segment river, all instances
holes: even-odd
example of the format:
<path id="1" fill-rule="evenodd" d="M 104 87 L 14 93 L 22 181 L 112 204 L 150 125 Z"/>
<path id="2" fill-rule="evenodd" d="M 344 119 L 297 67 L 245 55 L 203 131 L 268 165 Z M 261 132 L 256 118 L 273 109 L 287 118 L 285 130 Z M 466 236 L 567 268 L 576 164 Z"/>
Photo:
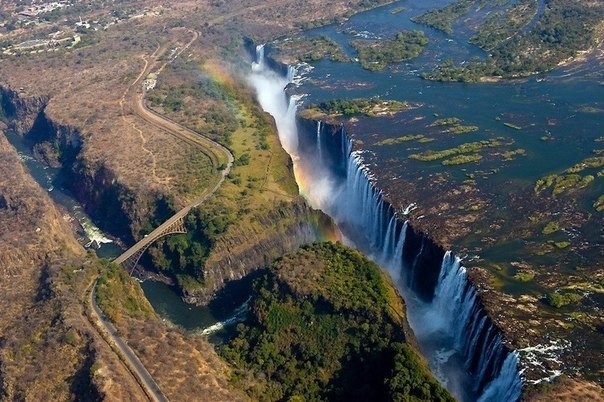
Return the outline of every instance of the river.
<path id="1" fill-rule="evenodd" d="M 100 258 L 113 259 L 120 255 L 123 251 L 110 236 L 104 233 L 96 226 L 77 201 L 67 187 L 66 178 L 59 168 L 53 168 L 45 165 L 34 158 L 32 152 L 32 144 L 22 137 L 8 131 L 7 138 L 16 149 L 20 158 L 36 181 L 42 188 L 47 190 L 50 197 L 57 205 L 65 211 L 64 217 L 74 223 L 78 241 L 86 248 L 93 247 Z"/>

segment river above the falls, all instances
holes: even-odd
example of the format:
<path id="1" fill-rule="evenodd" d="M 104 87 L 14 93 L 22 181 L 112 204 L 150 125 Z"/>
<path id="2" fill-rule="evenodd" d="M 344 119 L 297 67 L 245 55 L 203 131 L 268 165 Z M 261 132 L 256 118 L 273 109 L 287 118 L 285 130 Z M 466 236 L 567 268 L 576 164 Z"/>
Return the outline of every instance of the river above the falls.
<path id="1" fill-rule="evenodd" d="M 602 239 L 603 215 L 598 203 L 604 193 L 604 173 L 601 164 L 604 124 L 604 76 L 599 56 L 593 54 L 544 74 L 510 80 L 470 84 L 433 82 L 420 78 L 421 71 L 429 71 L 448 59 L 458 63 L 485 56 L 482 50 L 467 43 L 470 33 L 462 31 L 451 36 L 411 22 L 410 18 L 439 5 L 410 0 L 396 3 L 356 15 L 341 24 L 319 28 L 303 34 L 308 38 L 325 36 L 341 45 L 350 58 L 356 56 L 348 41 L 362 38 L 377 39 L 390 38 L 402 30 L 422 30 L 430 42 L 422 56 L 375 73 L 363 69 L 358 62 L 320 61 L 299 67 L 294 88 L 282 77 L 257 74 L 252 80 L 264 109 L 274 116 L 285 148 L 298 163 L 296 174 L 301 190 L 317 208 L 332 203 L 340 191 L 328 174 L 310 173 L 300 166 L 306 162 L 296 147 L 303 140 L 296 136 L 317 137 L 307 141 L 317 145 L 305 169 L 317 170 L 316 156 L 325 153 L 325 134 L 320 121 L 298 133 L 291 124 L 291 103 L 296 102 L 299 110 L 329 100 L 369 98 L 407 102 L 410 108 L 399 113 L 368 116 L 359 114 L 329 118 L 332 128 L 341 124 L 353 141 L 352 150 L 358 165 L 400 216 L 463 259 L 464 267 L 488 270 L 490 277 L 488 285 L 498 290 L 500 299 L 489 300 L 510 342 L 530 347 L 520 349 L 522 368 L 533 383 L 549 381 L 564 372 L 596 373 L 600 363 L 592 353 L 599 348 L 601 336 L 590 324 L 592 317 L 598 318 L 604 302 L 602 292 L 583 291 L 571 282 L 590 281 L 603 268 L 604 250 Z M 553 310 L 544 296 L 576 286 L 583 298 L 573 309 Z M 336 217 L 345 215 L 354 191 L 329 213 Z M 532 355 L 532 345 L 541 350 L 564 339 L 566 348 L 551 347 L 553 354 Z M 290 105 L 278 105 L 277 94 L 269 94 L 273 85 L 277 92 L 286 86 Z M 450 350 L 437 346 L 428 359 L 447 361 Z M 271 57 L 270 43 L 256 59 L 258 63 L 265 52 Z M 569 312 L 573 313 L 570 325 L 561 322 Z M 472 400 L 477 395 L 456 393 L 463 399 Z M 364 229 L 371 234 L 373 228 L 368 223 Z M 368 251 L 379 257 L 383 250 Z M 548 367 L 547 361 L 556 363 L 559 367 Z M 358 196 L 368 198 L 376 196 L 368 193 Z M 356 210 L 356 214 L 372 213 Z"/>

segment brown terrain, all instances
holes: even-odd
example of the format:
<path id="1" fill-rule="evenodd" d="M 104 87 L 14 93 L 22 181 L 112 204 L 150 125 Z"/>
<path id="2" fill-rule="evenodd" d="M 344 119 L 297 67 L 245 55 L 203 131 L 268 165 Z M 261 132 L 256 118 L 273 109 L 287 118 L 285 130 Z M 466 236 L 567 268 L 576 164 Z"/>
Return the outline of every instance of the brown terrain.
<path id="1" fill-rule="evenodd" d="M 129 15 L 103 29 L 85 29 L 78 45 L 53 51 L 15 55 L 0 53 L 0 264 L 0 400 L 150 400 L 131 369 L 98 324 L 87 301 L 94 279 L 100 275 L 107 280 L 110 301 L 101 306 L 169 400 L 235 401 L 247 399 L 229 383 L 230 370 L 207 341 L 166 325 L 153 312 L 137 283 L 122 272 L 116 273 L 78 243 L 68 216 L 31 177 L 2 132 L 9 130 L 33 140 L 37 158 L 51 165 L 61 166 L 70 173 L 72 190 L 98 225 L 129 247 L 169 216 L 158 213 L 161 204 L 177 211 L 206 192 L 216 176 L 216 166 L 206 150 L 141 116 L 138 100 L 143 93 L 139 82 L 150 72 L 157 74 L 157 94 L 164 98 L 180 93 L 181 108 L 153 105 L 153 91 L 146 105 L 157 113 L 220 142 L 231 115 L 234 132 L 228 145 L 237 159 L 250 148 L 255 155 L 248 169 L 234 167 L 233 173 L 249 185 L 225 182 L 209 206 L 252 209 L 219 240 L 209 259 L 212 292 L 220 287 L 234 257 L 251 261 L 230 274 L 239 277 L 297 244 L 283 239 L 311 240 L 308 227 L 299 224 L 314 217 L 297 197 L 287 157 L 279 148 L 273 129 L 269 138 L 270 150 L 260 149 L 252 127 L 273 127 L 252 102 L 252 94 L 241 85 L 239 64 L 248 57 L 243 45 L 245 36 L 261 42 L 295 32 L 305 27 L 336 21 L 357 10 L 378 5 L 379 1 L 227 1 L 219 0 L 163 1 L 135 0 L 115 2 L 87 1 L 88 7 L 69 16 L 70 24 L 59 18 L 41 26 L 27 25 L 8 31 L 3 23 L 18 10 L 10 0 L 0 5 L 0 47 L 45 37 L 59 30 L 73 34 L 75 21 L 112 20 L 115 15 Z M 185 94 L 179 92 L 207 76 L 238 93 L 235 103 L 238 115 L 214 97 Z M 552 389 L 550 400 L 602 400 L 599 386 L 569 380 Z M 191 293 L 190 300 L 206 300 L 208 295 Z M 243 192 L 257 188 L 255 199 Z"/>
<path id="2" fill-rule="evenodd" d="M 227 67 L 244 56 L 243 35 L 261 41 L 301 29 L 300 23 L 325 23 L 361 8 L 360 3 L 340 1 L 281 2 L 165 1 L 90 2 L 67 21 L 59 17 L 39 26 L 18 24 L 10 29 L 0 19 L 1 46 L 14 45 L 33 39 L 43 39 L 58 31 L 74 33 L 74 21 L 112 20 L 121 11 L 119 21 L 98 30 L 84 28 L 79 43 L 72 48 L 61 47 L 56 51 L 22 51 L 0 54 L 1 131 L 10 130 L 32 141 L 37 158 L 50 165 L 61 166 L 69 172 L 76 197 L 104 229 L 129 245 L 153 226 L 158 203 L 167 202 L 176 211 L 205 192 L 211 181 L 215 168 L 203 147 L 195 146 L 136 113 L 133 102 L 143 91 L 137 82 L 150 71 L 157 73 L 164 89 L 193 82 L 195 74 L 212 72 L 224 82 L 236 82 L 236 69 Z M 30 177 L 12 145 L 0 134 L 0 284 L 2 300 L 0 311 L 0 400 L 149 400 L 119 352 L 114 351 L 90 310 L 87 295 L 98 272 L 111 272 L 91 253 L 87 253 L 76 240 L 71 220 Z M 229 371 L 208 342 L 165 326 L 151 311 L 136 282 L 126 277 L 116 282 L 130 298 L 117 302 L 126 305 L 134 299 L 144 313 L 129 315 L 126 307 L 111 316 L 124 339 L 130 344 L 164 393 L 170 400 L 245 400 L 228 382 Z M 276 202 L 292 200 L 290 179 L 266 177 L 263 211 L 270 211 Z M 210 127 L 203 119 L 205 109 L 215 107 L 214 99 L 184 99 L 197 110 L 195 116 L 174 113 L 169 116 L 198 130 Z M 10 2 L 2 2 L 2 18 L 9 22 L 21 8 Z M 269 166 L 288 162 L 275 146 L 267 155 Z M 252 224 L 245 240 L 252 243 L 262 236 Z M 188 67 L 188 76 L 169 66 L 178 57 L 178 62 Z M 255 245 L 238 245 L 244 254 Z M 278 217 L 266 215 L 265 226 Z M 275 242 L 266 241 L 267 254 Z"/>

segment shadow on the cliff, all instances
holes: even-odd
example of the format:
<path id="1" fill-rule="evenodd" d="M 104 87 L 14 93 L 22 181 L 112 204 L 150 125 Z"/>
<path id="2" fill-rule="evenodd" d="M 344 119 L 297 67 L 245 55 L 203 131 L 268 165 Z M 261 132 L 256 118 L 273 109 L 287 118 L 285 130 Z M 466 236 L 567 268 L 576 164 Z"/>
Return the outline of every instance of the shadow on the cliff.
<path id="1" fill-rule="evenodd" d="M 223 313 L 228 313 L 245 303 L 252 293 L 252 288 L 254 280 L 266 273 L 266 269 L 259 269 L 252 272 L 240 279 L 225 282 L 224 288 L 217 292 L 208 305 L 208 308 L 219 316 L 223 316 Z"/>

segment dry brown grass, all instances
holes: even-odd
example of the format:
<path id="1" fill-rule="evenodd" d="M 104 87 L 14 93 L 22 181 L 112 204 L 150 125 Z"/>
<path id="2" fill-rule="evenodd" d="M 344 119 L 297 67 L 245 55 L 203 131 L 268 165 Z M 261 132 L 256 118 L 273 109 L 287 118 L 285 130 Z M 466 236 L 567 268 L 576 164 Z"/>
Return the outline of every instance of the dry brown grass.
<path id="1" fill-rule="evenodd" d="M 229 383 L 230 371 L 226 365 L 217 355 L 212 345 L 204 339 L 191 337 L 178 330 L 168 328 L 156 321 L 149 320 L 145 321 L 124 318 L 120 327 L 128 341 L 169 400 L 188 401 L 242 401 L 247 399 L 239 391 L 235 391 Z"/>
<path id="2" fill-rule="evenodd" d="M 193 59 L 207 64 L 222 65 L 221 59 L 231 59 L 244 34 L 263 40 L 295 30 L 294 21 L 330 18 L 354 7 L 344 0 L 336 0 L 327 5 L 318 0 L 307 2 L 281 1 L 222 2 L 222 6 L 211 6 L 209 1 L 147 1 L 131 1 L 133 7 L 163 5 L 162 16 L 134 19 L 93 34 L 94 44 L 76 49 L 2 59 L 0 65 L 0 85 L 13 89 L 24 99 L 41 97 L 49 99 L 45 112 L 54 123 L 75 128 L 84 138 L 80 160 L 91 169 L 105 167 L 111 170 L 117 181 L 135 194 L 152 192 L 173 197 L 181 205 L 197 194 L 204 183 L 205 159 L 198 150 L 132 114 L 127 101 L 128 90 L 155 53 L 183 46 L 191 37 L 191 28 L 203 34 L 190 50 Z M 6 342 L 0 351 L 2 378 L 0 397 L 38 400 L 67 400 L 72 398 L 70 388 L 75 372 L 86 368 L 86 357 L 93 353 L 92 381 L 108 400 L 144 400 L 144 396 L 118 359 L 84 318 L 79 296 L 87 276 L 74 288 L 68 274 L 85 255 L 71 234 L 71 229 L 46 195 L 28 175 L 4 137 L 0 134 L 0 194 L 6 207 L 0 209 L 0 290 L 3 306 L 0 310 L 0 335 Z M 156 321 L 129 322 L 126 332 L 165 392 L 176 400 L 240 400 L 242 395 L 229 389 L 227 382 L 229 373 L 208 343 L 165 328 Z M 275 194 L 288 197 L 292 184 L 287 182 L 286 158 L 272 136 L 270 152 L 261 152 L 252 170 L 240 173 L 254 179 L 264 191 L 260 198 L 272 202 Z M 63 260 L 71 261 L 64 272 L 54 277 L 52 287 L 61 295 L 51 295 L 48 302 L 35 300 L 44 263 L 60 267 Z M 18 31 L 6 37 L 17 42 L 28 38 L 19 36 L 44 32 L 33 30 L 25 32 Z M 69 345 L 63 341 L 71 329 L 77 333 L 76 339 Z M 242 127 L 237 133 L 241 142 L 252 133 Z M 269 178 L 268 165 L 278 166 Z M 241 202 L 240 198 L 234 197 L 230 202 Z"/>
<path id="3" fill-rule="evenodd" d="M 53 204 L 47 194 L 31 178 L 20 161 L 14 148 L 0 135 L 0 294 L 3 298 L 0 313 L 0 369 L 3 382 L 0 386 L 0 399 L 33 400 L 70 400 L 74 391 L 72 385 L 88 375 L 89 359 L 93 359 L 98 369 L 92 380 L 106 396 L 115 400 L 146 400 L 134 381 L 102 339 L 95 335 L 84 317 L 80 298 L 90 279 L 91 263 L 82 265 L 85 252 L 72 235 L 70 226 Z M 73 270 L 84 267 L 86 272 L 74 274 Z"/>
<path id="4" fill-rule="evenodd" d="M 565 378 L 560 380 L 553 385 L 546 391 L 526 398 L 525 400 L 533 402 L 593 402 L 604 401 L 604 389 L 596 383 Z"/>
<path id="5" fill-rule="evenodd" d="M 241 35 L 250 35 L 262 40 L 296 29 L 296 22 L 327 18 L 343 14 L 355 6 L 343 1 L 334 1 L 327 7 L 318 0 L 308 2 L 278 1 L 264 2 L 257 0 L 250 3 L 225 2 L 220 6 L 213 6 L 207 1 L 163 2 L 163 15 L 156 17 L 144 17 L 122 22 L 106 31 L 97 31 L 93 36 L 97 43 L 84 48 L 10 58 L 5 58 L 0 65 L 0 84 L 16 89 L 23 88 L 22 97 L 43 95 L 50 98 L 47 108 L 48 115 L 56 122 L 77 128 L 85 138 L 85 147 L 81 156 L 88 166 L 105 166 L 114 171 L 119 181 L 131 190 L 142 188 L 175 197 L 178 204 L 186 202 L 203 190 L 203 179 L 207 165 L 199 158 L 199 154 L 187 144 L 148 124 L 129 112 L 126 103 L 125 114 L 122 109 L 124 95 L 145 66 L 145 62 L 152 63 L 152 55 L 159 47 L 167 52 L 176 47 L 182 48 L 191 38 L 191 29 L 200 30 L 201 36 L 191 49 L 181 55 L 201 62 L 226 56 L 225 47 L 241 41 Z M 141 1 L 133 3 L 133 7 L 158 6 L 158 2 Z M 183 167 L 188 165 L 189 170 L 183 180 Z M 197 183 L 189 183 L 197 176 L 202 177 Z M 196 158 L 196 162 L 191 165 L 190 160 Z M 199 175 L 194 174 L 195 169 L 200 171 Z M 203 107 L 198 113 L 203 116 Z"/>

